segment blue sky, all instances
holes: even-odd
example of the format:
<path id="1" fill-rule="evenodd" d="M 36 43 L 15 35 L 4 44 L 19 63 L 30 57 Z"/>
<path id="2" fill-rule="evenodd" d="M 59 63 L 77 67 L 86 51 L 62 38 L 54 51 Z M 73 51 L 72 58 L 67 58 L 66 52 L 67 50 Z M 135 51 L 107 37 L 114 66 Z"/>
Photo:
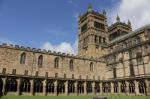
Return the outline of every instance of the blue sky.
<path id="1" fill-rule="evenodd" d="M 53 44 L 58 44 L 63 41 L 69 42 L 73 43 L 77 37 L 77 15 L 78 13 L 86 11 L 87 9 L 88 4 L 91 3 L 96 10 L 100 10 L 100 11 L 112 5 L 111 0 L 1 0 L 0 3 L 0 38 L 15 42 L 18 44 L 20 44 L 28 46 L 39 47 L 39 45 L 46 41 L 48 41 L 52 43 Z"/>
<path id="2" fill-rule="evenodd" d="M 68 44 L 72 47 L 75 42 L 77 38 L 77 31 L 78 33 L 77 18 L 78 14 L 87 11 L 88 4 L 92 4 L 93 8 L 97 11 L 101 11 L 101 13 L 104 8 L 107 12 L 111 12 L 111 14 L 108 14 L 108 17 L 114 17 L 116 13 L 112 14 L 113 10 L 117 12 L 119 10 L 115 10 L 121 6 L 121 5 L 125 0 L 0 0 L 0 42 L 5 42 L 17 44 L 27 46 L 39 48 L 41 48 L 45 42 L 49 43 L 51 47 L 56 49 L 56 48 L 64 42 Z M 111 22 L 114 19 L 112 18 Z M 147 0 L 142 0 L 145 1 Z"/>

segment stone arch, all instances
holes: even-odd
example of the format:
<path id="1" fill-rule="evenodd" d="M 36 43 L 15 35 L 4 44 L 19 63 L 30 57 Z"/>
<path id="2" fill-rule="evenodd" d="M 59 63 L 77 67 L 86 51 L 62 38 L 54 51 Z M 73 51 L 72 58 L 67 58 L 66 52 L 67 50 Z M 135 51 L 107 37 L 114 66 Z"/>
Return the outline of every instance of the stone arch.
<path id="1" fill-rule="evenodd" d="M 129 84 L 129 93 L 135 93 L 135 85 L 133 81 L 130 81 Z"/>
<path id="2" fill-rule="evenodd" d="M 6 83 L 6 91 L 9 92 L 16 92 L 17 90 L 18 83 L 17 82 L 15 78 L 11 78 L 7 80 Z"/>
<path id="3" fill-rule="evenodd" d="M 77 86 L 77 90 L 79 94 L 83 94 L 84 92 L 84 87 L 83 82 L 78 82 Z"/>
<path id="4" fill-rule="evenodd" d="M 139 81 L 138 85 L 139 89 L 139 93 L 145 93 L 145 82 L 143 81 Z"/>
<path id="5" fill-rule="evenodd" d="M 59 57 L 56 57 L 54 60 L 54 68 L 59 68 Z"/>
<path id="6" fill-rule="evenodd" d="M 98 93 L 100 92 L 100 84 L 99 83 L 95 83 L 95 92 Z"/>
<path id="7" fill-rule="evenodd" d="M 21 92 L 30 92 L 31 83 L 30 82 L 28 79 L 23 79 L 21 83 Z"/>
<path id="8" fill-rule="evenodd" d="M 43 92 L 43 85 L 42 80 L 38 79 L 34 80 L 34 92 L 40 92 L 38 93 Z"/>
<path id="9" fill-rule="evenodd" d="M 92 93 L 92 82 L 87 82 L 87 93 Z"/>
<path id="10" fill-rule="evenodd" d="M 41 68 L 42 68 L 43 62 L 43 55 L 40 55 L 38 58 L 38 67 Z"/>
<path id="11" fill-rule="evenodd" d="M 65 86 L 64 81 L 59 81 L 58 83 L 57 92 L 60 93 L 64 93 L 65 91 Z"/>
<path id="12" fill-rule="evenodd" d="M 54 93 L 55 88 L 54 83 L 54 81 L 50 80 L 48 82 L 47 80 L 46 88 L 46 92 L 50 93 Z"/>
<path id="13" fill-rule="evenodd" d="M 68 92 L 71 93 L 75 93 L 75 85 L 73 81 L 70 81 L 68 84 Z"/>
<path id="14" fill-rule="evenodd" d="M 114 93 L 117 93 L 118 91 L 118 83 L 116 82 L 114 82 Z"/>
<path id="15" fill-rule="evenodd" d="M 126 91 L 126 86 L 125 82 L 122 82 L 120 87 L 122 88 L 120 88 L 122 93 L 125 93 Z"/>
<path id="16" fill-rule="evenodd" d="M 103 92 L 106 93 L 110 93 L 111 87 L 110 83 L 105 83 L 107 82 L 103 83 Z"/>
<path id="17" fill-rule="evenodd" d="M 74 63 L 72 58 L 69 63 L 69 67 L 72 72 L 74 69 Z"/>
<path id="18" fill-rule="evenodd" d="M 20 64 L 25 64 L 26 58 L 26 53 L 24 51 L 20 56 Z"/>

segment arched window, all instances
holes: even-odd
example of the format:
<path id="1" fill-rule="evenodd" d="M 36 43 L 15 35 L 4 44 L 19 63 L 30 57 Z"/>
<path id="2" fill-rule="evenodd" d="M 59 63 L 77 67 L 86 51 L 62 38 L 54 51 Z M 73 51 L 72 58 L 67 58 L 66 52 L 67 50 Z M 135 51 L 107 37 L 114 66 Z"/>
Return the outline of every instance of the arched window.
<path id="1" fill-rule="evenodd" d="M 41 54 L 38 58 L 38 67 L 41 68 L 43 63 L 43 56 Z"/>
<path id="2" fill-rule="evenodd" d="M 71 71 L 73 71 L 74 70 L 73 61 L 74 60 L 70 60 L 69 66 Z"/>
<path id="3" fill-rule="evenodd" d="M 58 68 L 59 66 L 59 58 L 57 56 L 54 61 L 54 68 Z"/>
<path id="4" fill-rule="evenodd" d="M 26 56 L 25 52 L 24 54 L 23 52 L 20 57 L 20 64 L 25 64 Z"/>
<path id="5" fill-rule="evenodd" d="M 90 65 L 90 71 L 93 71 L 93 62 L 91 62 Z"/>

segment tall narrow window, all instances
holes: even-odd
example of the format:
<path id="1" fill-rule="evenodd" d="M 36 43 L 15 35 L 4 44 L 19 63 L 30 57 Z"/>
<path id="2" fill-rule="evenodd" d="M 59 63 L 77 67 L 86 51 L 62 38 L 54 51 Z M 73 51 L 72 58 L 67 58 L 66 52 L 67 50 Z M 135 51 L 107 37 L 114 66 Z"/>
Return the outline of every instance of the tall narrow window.
<path id="1" fill-rule="evenodd" d="M 59 66 L 59 58 L 57 56 L 54 61 L 54 68 L 58 68 Z"/>
<path id="2" fill-rule="evenodd" d="M 38 67 L 41 68 L 43 63 L 43 56 L 41 54 L 38 58 Z"/>
<path id="3" fill-rule="evenodd" d="M 93 71 L 93 62 L 91 62 L 90 65 L 90 71 Z"/>
<path id="4" fill-rule="evenodd" d="M 26 54 L 24 53 L 22 53 L 20 59 L 20 64 L 25 64 Z"/>
<path id="5" fill-rule="evenodd" d="M 70 60 L 70 65 L 69 66 L 71 71 L 75 70 L 74 69 L 73 62 L 73 60 Z"/>
<path id="6" fill-rule="evenodd" d="M 113 68 L 113 75 L 115 79 L 116 77 L 116 68 Z"/>

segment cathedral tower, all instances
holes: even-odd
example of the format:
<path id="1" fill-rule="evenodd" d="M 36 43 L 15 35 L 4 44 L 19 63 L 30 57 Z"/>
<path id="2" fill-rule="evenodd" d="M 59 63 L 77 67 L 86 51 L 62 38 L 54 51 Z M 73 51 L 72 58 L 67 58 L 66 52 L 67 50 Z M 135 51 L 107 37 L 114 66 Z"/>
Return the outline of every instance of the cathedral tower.
<path id="1" fill-rule="evenodd" d="M 99 57 L 105 54 L 106 51 L 104 51 L 103 47 L 101 47 L 106 45 L 108 41 L 108 37 L 107 28 L 108 28 L 107 23 L 106 13 L 104 10 L 103 13 L 101 13 L 94 11 L 93 10 L 91 5 L 89 5 L 87 12 L 82 15 L 79 15 L 78 28 L 79 32 L 78 36 L 79 38 L 79 42 L 78 51 L 80 56 L 91 57 L 95 57 L 93 58 Z"/>

